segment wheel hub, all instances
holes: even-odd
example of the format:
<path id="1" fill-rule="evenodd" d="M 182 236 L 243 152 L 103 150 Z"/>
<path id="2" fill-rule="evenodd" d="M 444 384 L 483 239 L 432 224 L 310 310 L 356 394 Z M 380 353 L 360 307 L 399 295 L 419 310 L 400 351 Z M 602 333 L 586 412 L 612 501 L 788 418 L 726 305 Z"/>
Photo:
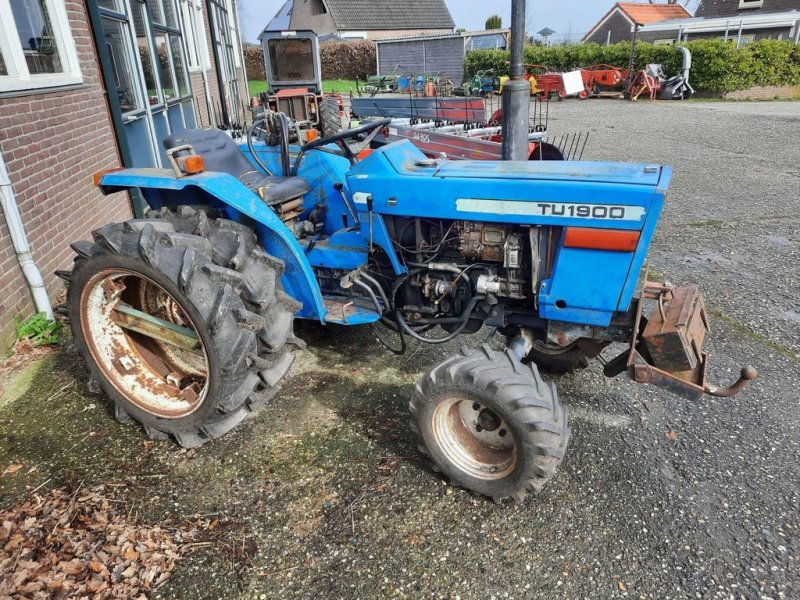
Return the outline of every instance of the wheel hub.
<path id="1" fill-rule="evenodd" d="M 432 430 L 438 446 L 447 456 L 448 460 L 460 469 L 473 477 L 491 480 L 504 478 L 516 468 L 518 452 L 516 442 L 508 427 L 498 414 L 480 402 L 460 394 L 454 394 L 441 399 L 432 413 Z"/>
<path id="2" fill-rule="evenodd" d="M 477 420 L 478 425 L 484 430 L 488 432 L 495 431 L 500 426 L 501 420 L 491 411 L 483 407 L 479 412 Z"/>
<path id="3" fill-rule="evenodd" d="M 132 404 L 149 413 L 164 418 L 176 419 L 188 416 L 200 406 L 208 391 L 208 356 L 194 324 L 178 301 L 163 288 L 146 276 L 126 269 L 106 269 L 95 274 L 81 291 L 80 304 L 81 328 L 90 353 L 105 379 Z"/>

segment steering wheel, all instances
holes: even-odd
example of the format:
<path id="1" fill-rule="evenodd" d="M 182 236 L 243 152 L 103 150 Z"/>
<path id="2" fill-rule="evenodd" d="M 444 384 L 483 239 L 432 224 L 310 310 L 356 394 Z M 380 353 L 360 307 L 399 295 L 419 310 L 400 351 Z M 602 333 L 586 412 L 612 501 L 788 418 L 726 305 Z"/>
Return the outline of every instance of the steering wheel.
<path id="1" fill-rule="evenodd" d="M 344 130 L 324 138 L 319 138 L 306 144 L 301 147 L 301 154 L 316 149 L 338 155 L 348 159 L 350 162 L 354 162 L 357 153 L 345 140 L 359 137 L 364 134 L 369 134 L 359 143 L 366 148 L 369 144 L 382 129 L 391 123 L 391 118 L 385 118 L 366 123 L 357 128 Z M 340 148 L 339 151 L 323 147 L 333 143 L 337 144 Z"/>

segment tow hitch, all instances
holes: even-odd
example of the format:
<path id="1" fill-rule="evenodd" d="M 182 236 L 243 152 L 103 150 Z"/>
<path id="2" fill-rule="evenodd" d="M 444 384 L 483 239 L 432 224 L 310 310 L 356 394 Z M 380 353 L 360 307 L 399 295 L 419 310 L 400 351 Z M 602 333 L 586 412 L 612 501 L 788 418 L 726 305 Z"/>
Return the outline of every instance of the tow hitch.
<path id="1" fill-rule="evenodd" d="M 604 374 L 612 378 L 626 370 L 631 379 L 639 383 L 649 383 L 690 400 L 698 400 L 705 394 L 721 397 L 730 397 L 742 391 L 750 381 L 757 377 L 757 370 L 751 366 L 744 367 L 738 380 L 728 387 L 717 387 L 706 383 L 707 354 L 702 351 L 702 344 L 709 327 L 703 297 L 698 287 L 693 285 L 678 287 L 646 281 L 638 304 L 630 349 L 605 365 Z M 643 314 L 645 300 L 655 300 L 655 305 L 648 318 Z"/>

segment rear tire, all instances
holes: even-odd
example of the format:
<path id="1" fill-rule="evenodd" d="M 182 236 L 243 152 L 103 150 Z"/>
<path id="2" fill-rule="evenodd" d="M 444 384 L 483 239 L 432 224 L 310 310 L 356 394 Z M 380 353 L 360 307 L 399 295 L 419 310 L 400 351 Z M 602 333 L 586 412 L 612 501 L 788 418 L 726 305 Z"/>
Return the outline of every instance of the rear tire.
<path id="1" fill-rule="evenodd" d="M 417 385 L 410 403 L 411 427 L 418 439 L 418 449 L 431 459 L 434 469 L 445 475 L 453 485 L 461 486 L 500 502 L 509 497 L 521 502 L 528 493 L 537 494 L 554 475 L 563 458 L 570 437 L 567 408 L 559 403 L 555 385 L 542 380 L 535 366 L 521 364 L 509 349 L 500 355 L 485 345 L 478 349 L 463 348 L 459 354 L 446 360 L 430 370 Z"/>
<path id="2" fill-rule="evenodd" d="M 343 130 L 340 108 L 336 96 L 330 95 L 323 98 L 319 105 L 321 133 L 322 137 L 328 137 L 337 133 Z"/>
<path id="3" fill-rule="evenodd" d="M 78 254 L 69 281 L 67 309 L 76 346 L 105 393 L 114 401 L 116 418 L 122 422 L 138 421 L 153 439 L 173 438 L 183 447 L 195 447 L 226 433 L 276 394 L 302 343 L 293 335 L 293 318 L 300 305 L 281 290 L 280 278 L 284 265 L 261 250 L 252 231 L 234 222 L 208 218 L 205 212 L 182 206 L 176 212 L 166 209 L 148 214 L 148 218 L 107 225 L 93 232 L 94 241 L 72 244 Z M 125 310 L 133 309 L 196 335 L 199 345 L 190 351 L 119 325 L 119 305 Z"/>

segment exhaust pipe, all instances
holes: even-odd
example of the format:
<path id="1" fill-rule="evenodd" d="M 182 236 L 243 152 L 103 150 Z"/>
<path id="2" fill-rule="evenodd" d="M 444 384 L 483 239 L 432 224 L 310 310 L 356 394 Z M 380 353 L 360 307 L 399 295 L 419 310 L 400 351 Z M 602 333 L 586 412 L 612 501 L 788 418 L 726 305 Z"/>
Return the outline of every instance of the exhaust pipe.
<path id="1" fill-rule="evenodd" d="M 528 134 L 530 91 L 530 83 L 525 79 L 524 60 L 525 26 L 525 9 L 526 0 L 512 0 L 511 27 L 511 46 L 510 79 L 503 87 L 502 105 L 503 115 L 502 126 L 503 130 L 502 143 L 502 160 L 512 160 L 525 161 L 528 157 Z"/>

